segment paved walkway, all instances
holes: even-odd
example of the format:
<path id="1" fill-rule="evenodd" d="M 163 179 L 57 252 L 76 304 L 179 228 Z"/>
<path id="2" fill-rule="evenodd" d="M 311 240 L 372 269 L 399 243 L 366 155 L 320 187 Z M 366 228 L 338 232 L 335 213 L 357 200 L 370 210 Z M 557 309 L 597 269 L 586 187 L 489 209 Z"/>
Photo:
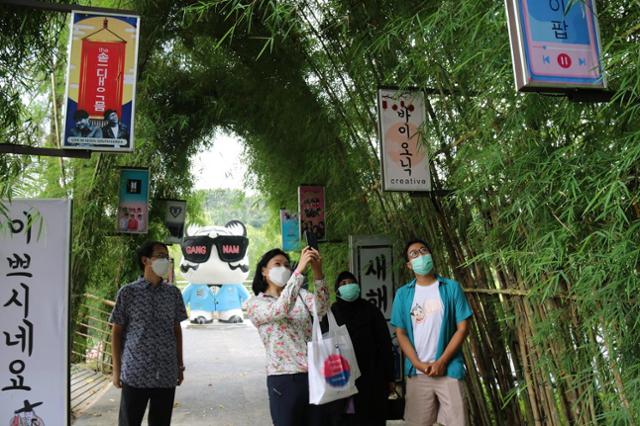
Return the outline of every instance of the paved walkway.
<path id="1" fill-rule="evenodd" d="M 184 384 L 177 389 L 172 420 L 172 426 L 271 426 L 266 387 L 265 360 L 264 350 L 256 329 L 248 322 L 240 325 L 224 324 L 216 324 L 205 326 L 191 326 L 186 321 L 183 325 L 184 354 L 186 368 Z M 110 385 L 100 398 L 73 422 L 73 426 L 116 426 L 120 395 L 120 390 Z M 387 422 L 388 425 L 402 425 L 404 422 Z M 142 424 L 146 424 L 146 417 Z"/>

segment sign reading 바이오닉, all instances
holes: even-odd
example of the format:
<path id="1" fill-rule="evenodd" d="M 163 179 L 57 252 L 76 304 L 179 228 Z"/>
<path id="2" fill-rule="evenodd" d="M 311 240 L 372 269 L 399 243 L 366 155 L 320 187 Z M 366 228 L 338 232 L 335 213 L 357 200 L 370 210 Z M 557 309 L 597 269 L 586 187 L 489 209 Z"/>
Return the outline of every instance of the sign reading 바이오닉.
<path id="1" fill-rule="evenodd" d="M 138 42 L 140 23 L 140 18 L 136 16 L 80 12 L 74 11 L 71 17 L 71 24 L 64 124 L 63 129 L 63 147 L 70 149 L 129 152 L 133 150 L 133 135 Z"/>
<path id="2" fill-rule="evenodd" d="M 67 425 L 69 420 L 68 377 L 69 268 L 71 200 L 16 200 L 2 202 L 7 209 L 6 215 L 0 215 L 0 275 L 2 282 L 0 289 L 0 330 L 2 334 L 0 356 L 0 423 L 14 425 Z"/>
<path id="3" fill-rule="evenodd" d="M 421 134 L 419 130 L 425 121 L 424 96 L 422 91 L 405 92 L 391 89 L 378 89 L 379 134 L 381 146 L 383 189 L 387 191 L 431 191 L 431 183 L 428 158 L 425 147 L 421 143 Z"/>
<path id="4" fill-rule="evenodd" d="M 511 44 L 511 48 L 516 89 L 520 91 L 537 91 L 562 90 L 579 88 L 604 89 L 606 86 L 600 54 L 600 40 L 594 0 L 575 1 L 569 0 L 505 0 Z"/>

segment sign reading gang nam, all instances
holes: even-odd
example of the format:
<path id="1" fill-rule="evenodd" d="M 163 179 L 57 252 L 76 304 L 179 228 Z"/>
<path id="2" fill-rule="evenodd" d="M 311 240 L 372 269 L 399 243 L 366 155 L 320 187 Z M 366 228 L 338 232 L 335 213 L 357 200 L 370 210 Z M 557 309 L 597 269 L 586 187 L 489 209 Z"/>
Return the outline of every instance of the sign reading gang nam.
<path id="1" fill-rule="evenodd" d="M 140 24 L 140 17 L 134 16 L 72 12 L 65 108 L 65 116 L 63 130 L 63 148 L 129 152 L 133 150 L 134 113 L 138 40 Z"/>

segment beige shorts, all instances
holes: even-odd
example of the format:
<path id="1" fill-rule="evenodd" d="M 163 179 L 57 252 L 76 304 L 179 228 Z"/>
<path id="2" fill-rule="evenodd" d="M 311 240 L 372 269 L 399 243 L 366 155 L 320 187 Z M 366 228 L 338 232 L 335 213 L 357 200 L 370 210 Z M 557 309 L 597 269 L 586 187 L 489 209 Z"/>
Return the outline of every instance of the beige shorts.
<path id="1" fill-rule="evenodd" d="M 441 377 L 431 377 L 420 374 L 415 376 L 407 378 L 406 399 L 404 417 L 407 425 L 414 426 L 430 426 L 437 422 L 447 426 L 467 426 L 467 416 L 463 393 L 463 381 L 445 376 Z"/>

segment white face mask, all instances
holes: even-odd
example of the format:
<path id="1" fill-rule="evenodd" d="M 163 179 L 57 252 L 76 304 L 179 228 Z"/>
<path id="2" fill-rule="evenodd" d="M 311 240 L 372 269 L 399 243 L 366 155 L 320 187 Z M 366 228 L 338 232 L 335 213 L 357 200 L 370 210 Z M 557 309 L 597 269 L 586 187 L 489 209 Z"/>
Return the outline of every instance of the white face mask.
<path id="1" fill-rule="evenodd" d="M 169 269 L 171 265 L 169 259 L 163 258 L 159 258 L 152 261 L 151 267 L 153 272 L 157 275 L 164 278 L 168 275 Z"/>
<path id="2" fill-rule="evenodd" d="M 268 275 L 269 280 L 276 285 L 280 287 L 284 287 L 288 281 L 292 274 L 292 272 L 289 268 L 282 266 L 273 267 L 269 270 Z"/>

